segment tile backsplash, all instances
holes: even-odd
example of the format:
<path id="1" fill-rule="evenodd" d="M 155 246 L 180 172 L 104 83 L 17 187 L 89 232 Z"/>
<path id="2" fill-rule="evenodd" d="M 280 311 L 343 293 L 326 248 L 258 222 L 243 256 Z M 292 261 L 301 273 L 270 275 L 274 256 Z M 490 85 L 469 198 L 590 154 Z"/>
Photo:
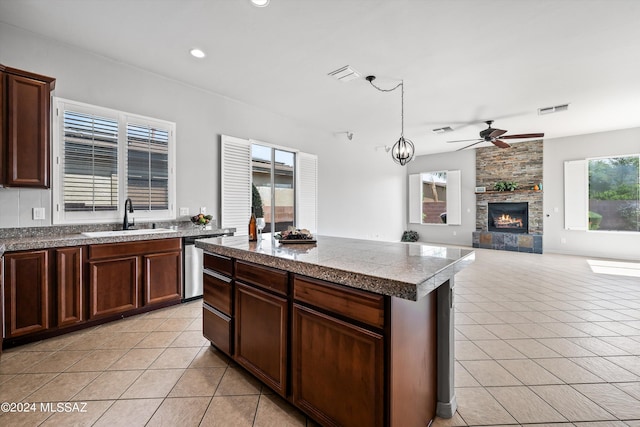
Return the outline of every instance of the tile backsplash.
<path id="1" fill-rule="evenodd" d="M 15 188 L 0 188 L 0 228 L 23 227 L 32 227 L 47 226 L 51 225 L 51 191 L 47 189 Z M 33 220 L 33 208 L 45 208 L 45 220 Z"/>

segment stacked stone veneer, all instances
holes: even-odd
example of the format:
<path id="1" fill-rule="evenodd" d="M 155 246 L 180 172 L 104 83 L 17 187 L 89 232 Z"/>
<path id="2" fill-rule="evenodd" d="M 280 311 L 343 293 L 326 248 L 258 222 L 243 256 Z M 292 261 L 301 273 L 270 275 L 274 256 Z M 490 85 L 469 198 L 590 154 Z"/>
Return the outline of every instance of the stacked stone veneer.
<path id="1" fill-rule="evenodd" d="M 518 250 L 541 253 L 543 249 L 541 245 L 543 229 L 543 202 L 542 191 L 532 191 L 533 186 L 543 182 L 543 143 L 541 139 L 537 141 L 517 143 L 506 149 L 502 149 L 495 147 L 480 148 L 476 150 L 476 185 L 480 187 L 486 187 L 487 193 L 476 193 L 476 231 L 473 240 L 474 247 L 488 247 L 505 250 Z M 488 206 L 489 202 L 528 202 L 529 226 L 528 234 L 535 236 L 531 239 L 523 235 L 494 232 L 487 232 L 488 212 Z M 515 181 L 518 185 L 518 190 L 511 192 L 491 192 L 498 181 Z M 484 244 L 480 246 L 481 239 Z"/>

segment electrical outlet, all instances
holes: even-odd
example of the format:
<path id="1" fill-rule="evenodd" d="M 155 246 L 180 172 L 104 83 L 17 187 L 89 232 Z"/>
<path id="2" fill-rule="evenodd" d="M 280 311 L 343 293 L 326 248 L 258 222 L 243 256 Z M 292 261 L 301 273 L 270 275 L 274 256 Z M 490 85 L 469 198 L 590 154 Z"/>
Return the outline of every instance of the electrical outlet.
<path id="1" fill-rule="evenodd" d="M 189 214 L 189 208 L 187 207 L 180 207 L 179 210 L 179 215 L 182 216 L 188 216 Z"/>
<path id="2" fill-rule="evenodd" d="M 457 231 L 453 231 L 453 236 L 456 236 L 457 235 Z"/>
<path id="3" fill-rule="evenodd" d="M 33 220 L 44 220 L 45 218 L 45 208 L 33 208 L 33 212 L 32 210 L 33 216 Z"/>
<path id="4" fill-rule="evenodd" d="M 200 207 L 200 213 L 202 214 L 206 214 L 207 208 L 203 206 L 204 207 Z"/>
<path id="5" fill-rule="evenodd" d="M 566 242 L 566 238 L 562 237 L 564 238 L 561 238 L 561 244 L 566 244 L 567 240 Z"/>
<path id="6" fill-rule="evenodd" d="M 558 207 L 554 207 L 553 211 L 555 212 L 553 213 L 558 213 L 559 212 L 559 208 Z"/>

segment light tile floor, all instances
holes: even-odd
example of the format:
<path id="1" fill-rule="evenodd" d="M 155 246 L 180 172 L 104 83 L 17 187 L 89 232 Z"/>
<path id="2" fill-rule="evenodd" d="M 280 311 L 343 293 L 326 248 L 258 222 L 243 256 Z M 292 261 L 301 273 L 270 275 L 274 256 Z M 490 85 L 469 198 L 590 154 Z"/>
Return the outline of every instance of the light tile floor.
<path id="1" fill-rule="evenodd" d="M 450 420 L 436 419 L 435 426 L 543 424 L 640 427 L 640 277 L 592 273 L 587 258 L 549 254 L 540 255 L 478 250 L 475 263 L 456 276 L 456 392 L 460 411 Z M 201 301 L 161 310 L 6 351 L 0 361 L 0 402 L 34 402 L 35 413 L 0 413 L 0 425 L 5 426 L 207 426 L 312 426 L 316 425 L 209 345 L 201 333 Z M 86 407 L 70 407 L 85 412 L 57 412 L 40 406 L 40 402 L 86 402 Z M 638 275 L 640 264 L 625 263 L 618 271 Z"/>

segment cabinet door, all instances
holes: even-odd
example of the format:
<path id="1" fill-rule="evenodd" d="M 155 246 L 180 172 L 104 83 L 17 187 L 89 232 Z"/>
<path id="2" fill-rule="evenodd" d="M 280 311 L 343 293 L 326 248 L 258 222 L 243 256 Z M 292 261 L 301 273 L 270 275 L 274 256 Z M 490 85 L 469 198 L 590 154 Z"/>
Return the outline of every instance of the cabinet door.
<path id="1" fill-rule="evenodd" d="M 286 397 L 287 369 L 287 300 L 246 285 L 236 282 L 235 293 L 235 360 L 254 374 L 281 395 Z"/>
<path id="2" fill-rule="evenodd" d="M 5 316 L 6 337 L 14 337 L 45 330 L 49 327 L 49 310 L 48 306 L 49 294 L 49 288 L 48 271 L 49 267 L 47 250 L 34 251 L 5 254 Z"/>
<path id="3" fill-rule="evenodd" d="M 138 297 L 139 293 L 139 257 L 133 256 L 124 258 L 99 261 L 93 261 L 89 263 L 90 273 L 90 318 L 93 319 L 131 310 L 139 307 Z"/>
<path id="4" fill-rule="evenodd" d="M 6 104 L 7 111 L 6 156 L 6 186 L 13 186 L 49 188 L 49 132 L 50 110 L 50 87 L 49 83 L 17 75 L 6 74 L 7 85 Z"/>
<path id="5" fill-rule="evenodd" d="M 144 268 L 144 305 L 156 304 L 171 301 L 180 300 L 182 293 L 182 251 L 147 255 L 143 256 Z"/>
<path id="6" fill-rule="evenodd" d="M 294 404 L 315 416 L 322 425 L 333 426 L 382 426 L 384 422 L 383 398 L 384 394 L 383 374 L 384 362 L 383 336 L 294 303 L 293 312 L 292 353 L 292 379 Z"/>
<path id="7" fill-rule="evenodd" d="M 83 251 L 81 247 L 74 247 L 70 248 L 61 248 L 55 250 L 56 260 L 57 306 L 57 313 L 58 327 L 72 325 L 85 320 L 84 308 L 83 275 Z"/>

